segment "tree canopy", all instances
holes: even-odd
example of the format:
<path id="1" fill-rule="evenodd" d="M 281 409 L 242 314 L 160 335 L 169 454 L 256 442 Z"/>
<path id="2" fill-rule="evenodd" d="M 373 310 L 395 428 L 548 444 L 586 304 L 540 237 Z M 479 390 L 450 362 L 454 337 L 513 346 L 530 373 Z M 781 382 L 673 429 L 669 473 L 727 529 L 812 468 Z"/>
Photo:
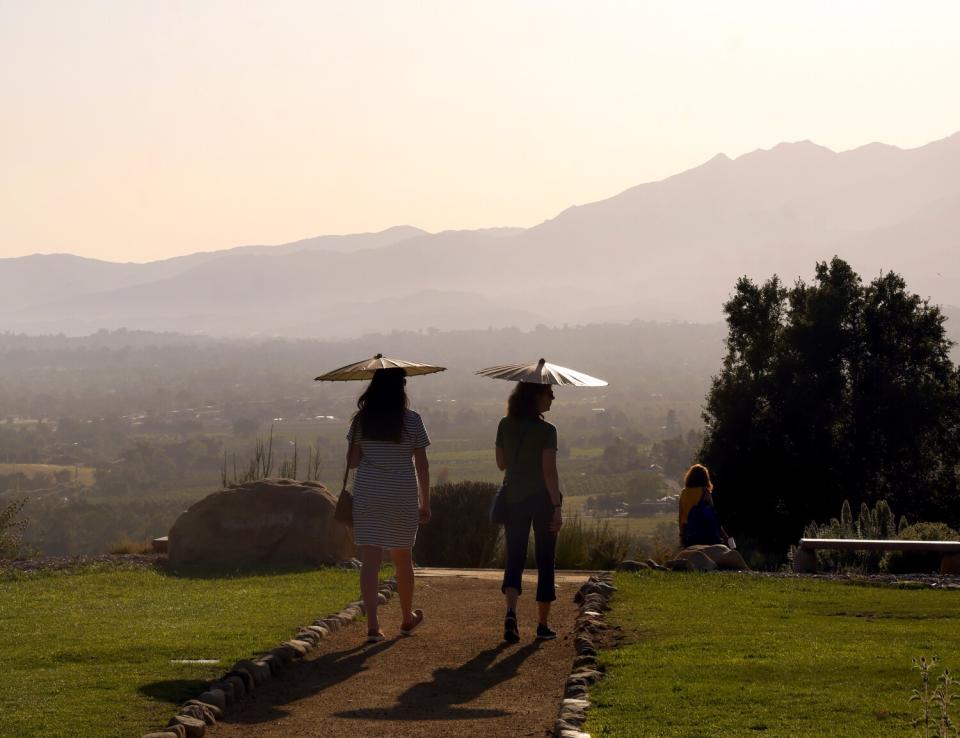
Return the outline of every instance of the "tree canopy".
<path id="1" fill-rule="evenodd" d="M 740 538 L 755 538 L 767 552 L 781 552 L 800 537 L 806 524 L 833 516 L 846 498 L 856 505 L 884 500 L 911 519 L 943 520 L 956 527 L 960 517 L 960 374 L 951 362 L 942 311 L 908 290 L 901 276 L 889 272 L 866 285 L 844 260 L 818 263 L 812 285 L 799 281 L 789 289 L 775 276 L 761 285 L 742 277 L 724 308 L 728 325 L 727 350 L 721 372 L 713 378 L 704 414 L 706 433 L 700 457 L 714 476 L 717 503 L 727 528 Z"/>

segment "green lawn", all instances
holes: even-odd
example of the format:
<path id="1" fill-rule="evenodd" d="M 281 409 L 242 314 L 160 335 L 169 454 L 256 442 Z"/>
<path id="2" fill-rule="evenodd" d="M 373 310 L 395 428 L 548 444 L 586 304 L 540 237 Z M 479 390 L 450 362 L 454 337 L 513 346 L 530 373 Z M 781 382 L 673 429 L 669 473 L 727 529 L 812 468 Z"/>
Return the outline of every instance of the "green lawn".
<path id="1" fill-rule="evenodd" d="M 0 734 L 5 738 L 104 737 L 140 735 L 165 724 L 179 703 L 198 692 L 206 682 L 219 676 L 237 660 L 272 647 L 293 635 L 297 626 L 340 610 L 346 603 L 359 597 L 357 573 L 331 570 L 208 578 L 176 577 L 145 569 L 102 567 L 64 573 L 21 575 L 0 571 Z M 172 663 L 180 659 L 218 659 L 220 663 L 208 665 Z"/>
<path id="2" fill-rule="evenodd" d="M 675 736 L 708 738 L 757 735 L 782 737 L 913 736 L 909 722 L 919 708 L 906 700 L 919 681 L 911 666 L 911 657 L 939 654 L 942 665 L 960 669 L 960 591 L 901 589 L 805 579 L 786 579 L 734 574 L 662 574 L 617 575 L 611 620 L 624 629 L 624 645 L 601 653 L 608 674 L 590 695 L 595 703 L 585 728 L 594 736 Z"/>

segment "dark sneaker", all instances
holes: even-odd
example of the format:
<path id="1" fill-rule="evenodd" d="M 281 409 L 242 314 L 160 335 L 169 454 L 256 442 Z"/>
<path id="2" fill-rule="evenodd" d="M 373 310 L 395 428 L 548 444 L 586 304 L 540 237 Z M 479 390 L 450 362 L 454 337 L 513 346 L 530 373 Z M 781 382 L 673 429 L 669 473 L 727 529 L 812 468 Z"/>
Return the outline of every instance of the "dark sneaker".
<path id="1" fill-rule="evenodd" d="M 557 638 L 557 633 L 548 626 L 541 624 L 539 624 L 537 628 L 536 635 L 536 640 L 551 640 Z"/>
<path id="2" fill-rule="evenodd" d="M 504 640 L 510 643 L 515 643 L 519 642 L 520 638 L 518 623 L 516 616 L 513 612 L 508 612 L 508 613 L 504 620 Z"/>

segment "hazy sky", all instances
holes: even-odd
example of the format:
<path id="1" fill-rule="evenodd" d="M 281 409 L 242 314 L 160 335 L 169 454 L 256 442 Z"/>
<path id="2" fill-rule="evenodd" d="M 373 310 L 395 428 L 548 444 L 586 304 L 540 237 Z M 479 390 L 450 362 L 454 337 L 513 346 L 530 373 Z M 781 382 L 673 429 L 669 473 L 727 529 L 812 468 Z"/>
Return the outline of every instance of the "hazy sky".
<path id="1" fill-rule="evenodd" d="M 251 243 L 279 243 L 320 234 L 373 231 L 404 223 L 432 230 L 537 224 L 570 205 L 593 201 L 698 164 L 721 151 L 733 156 L 788 140 L 810 139 L 839 151 L 876 140 L 911 148 L 960 130 L 960 2 L 744 1 L 505 2 L 241 0 L 0 0 L 0 256 L 63 251 L 112 260 L 139 261 Z"/>

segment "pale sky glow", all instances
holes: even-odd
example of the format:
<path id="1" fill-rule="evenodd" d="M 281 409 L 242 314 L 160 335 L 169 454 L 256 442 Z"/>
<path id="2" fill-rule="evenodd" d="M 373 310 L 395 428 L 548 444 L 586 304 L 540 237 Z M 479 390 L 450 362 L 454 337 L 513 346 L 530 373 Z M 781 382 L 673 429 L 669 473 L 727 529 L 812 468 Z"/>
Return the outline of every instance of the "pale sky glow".
<path id="1" fill-rule="evenodd" d="M 603 198 L 701 163 L 721 151 L 734 156 L 784 141 L 810 139 L 839 151 L 876 141 L 912 148 L 960 130 L 960 2 L 715 2 L 402 1 L 364 2 L 193 0 L 0 0 L 0 257 L 60 251 L 118 261 L 142 261 L 251 243 L 279 243 L 322 234 L 373 231 L 404 223 L 431 230 L 536 224 L 567 207 Z"/>

